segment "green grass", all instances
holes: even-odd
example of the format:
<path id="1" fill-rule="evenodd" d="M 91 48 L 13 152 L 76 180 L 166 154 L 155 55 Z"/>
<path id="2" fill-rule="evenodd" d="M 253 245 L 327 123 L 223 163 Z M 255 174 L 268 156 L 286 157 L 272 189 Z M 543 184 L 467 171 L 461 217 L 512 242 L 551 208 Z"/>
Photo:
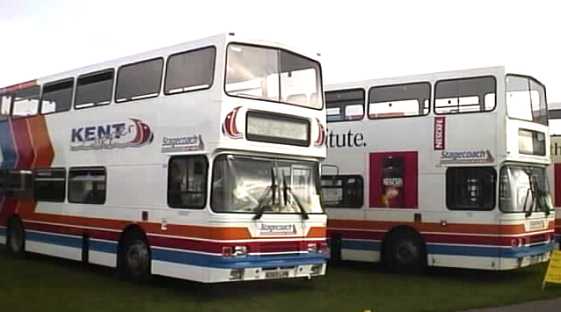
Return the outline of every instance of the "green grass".
<path id="1" fill-rule="evenodd" d="M 347 263 L 329 266 L 327 276 L 311 280 L 290 280 L 207 285 L 154 276 L 148 283 L 137 284 L 117 279 L 113 270 L 94 266 L 83 266 L 79 263 L 34 255 L 28 256 L 24 259 L 13 259 L 4 250 L 0 250 L 0 311 L 132 311 L 136 312 L 147 311 L 260 311 L 362 311 L 369 309 L 378 312 L 405 311 L 454 311 L 469 308 L 504 305 L 532 300 L 561 296 L 561 286 L 550 286 L 542 292 L 541 283 L 545 269 L 544 265 L 511 272 L 495 272 L 434 269 L 423 275 L 407 276 L 386 273 L 381 267 L 368 264 Z"/>

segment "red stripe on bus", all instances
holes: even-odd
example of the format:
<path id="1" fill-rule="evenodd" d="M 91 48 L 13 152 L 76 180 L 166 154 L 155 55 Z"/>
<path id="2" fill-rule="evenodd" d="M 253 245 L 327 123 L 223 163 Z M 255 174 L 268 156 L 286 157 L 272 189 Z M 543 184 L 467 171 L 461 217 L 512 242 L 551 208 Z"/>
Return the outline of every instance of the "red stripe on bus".
<path id="1" fill-rule="evenodd" d="M 448 223 L 445 225 L 438 223 L 426 223 L 404 222 L 376 221 L 348 220 L 334 220 L 328 220 L 328 229 L 334 228 L 345 229 L 356 229 L 388 231 L 396 226 L 403 225 L 411 226 L 420 232 L 436 232 L 468 234 L 510 235 L 525 234 L 542 231 L 545 229 L 534 231 L 526 231 L 523 224 L 508 225 L 488 224 L 474 224 Z M 554 229 L 554 223 L 552 220 L 547 228 L 550 230 Z"/>
<path id="2" fill-rule="evenodd" d="M 25 169 L 29 170 L 35 158 L 35 153 L 33 149 L 28 129 L 27 122 L 27 118 L 19 118 L 12 121 L 12 128 L 14 135 L 15 141 L 15 145 L 18 152 L 18 160 L 15 169 Z"/>
<path id="3" fill-rule="evenodd" d="M 482 245 L 505 246 L 512 246 L 514 239 L 524 238 L 527 241 L 524 243 L 537 243 L 546 242 L 548 239 L 548 234 L 541 234 L 531 235 L 513 238 L 514 237 L 496 236 L 467 235 L 449 234 L 427 234 L 421 233 L 424 240 L 428 243 L 464 244 L 469 245 Z M 361 230 L 329 230 L 329 235 L 340 234 L 343 238 L 348 239 L 367 240 L 382 241 L 387 232 L 359 231 Z"/>
<path id="4" fill-rule="evenodd" d="M 31 222 L 54 223 L 64 225 L 82 227 L 87 227 L 120 231 L 132 224 L 137 224 L 143 228 L 146 233 L 163 235 L 198 238 L 203 239 L 222 240 L 271 239 L 288 238 L 293 239 L 302 238 L 302 236 L 292 237 L 252 237 L 247 227 L 219 227 L 167 224 L 167 230 L 162 230 L 160 223 L 137 222 L 97 218 L 91 218 L 51 214 L 35 213 L 31 213 L 23 216 L 25 220 Z M 325 227 L 312 227 L 304 238 L 325 238 Z"/>
<path id="5" fill-rule="evenodd" d="M 15 145 L 18 152 L 18 160 L 16 165 L 16 169 L 23 170 L 32 170 L 36 159 L 36 154 L 33 148 L 33 141 L 31 135 L 31 130 L 29 124 L 29 118 L 21 118 L 13 120 L 13 129 L 15 141 Z M 28 212 L 32 212 L 34 209 L 36 204 L 34 200 L 30 199 L 19 199 L 16 205 L 15 212 L 19 214 L 24 214 Z"/>

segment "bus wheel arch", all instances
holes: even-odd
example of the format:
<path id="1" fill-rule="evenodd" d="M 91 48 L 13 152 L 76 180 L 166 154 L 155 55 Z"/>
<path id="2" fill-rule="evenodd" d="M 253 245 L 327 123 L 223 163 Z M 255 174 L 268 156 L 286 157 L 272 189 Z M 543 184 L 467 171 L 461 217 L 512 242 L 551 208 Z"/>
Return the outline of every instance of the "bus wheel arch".
<path id="1" fill-rule="evenodd" d="M 9 218 L 7 222 L 6 243 L 7 248 L 11 255 L 19 258 L 25 256 L 25 243 L 26 237 L 25 228 L 23 223 L 21 219 L 18 215 L 14 215 Z"/>
<path id="2" fill-rule="evenodd" d="M 137 281 L 147 280 L 151 273 L 151 250 L 145 231 L 138 225 L 134 224 L 126 227 L 122 233 L 119 240 L 117 258 L 117 269 L 120 275 L 126 278 Z"/>
<path id="3" fill-rule="evenodd" d="M 423 271 L 427 265 L 427 259 L 426 244 L 421 234 L 414 228 L 409 226 L 401 225 L 393 228 L 384 235 L 381 247 L 381 259 L 384 265 L 391 271 L 401 273 L 411 273 Z"/>

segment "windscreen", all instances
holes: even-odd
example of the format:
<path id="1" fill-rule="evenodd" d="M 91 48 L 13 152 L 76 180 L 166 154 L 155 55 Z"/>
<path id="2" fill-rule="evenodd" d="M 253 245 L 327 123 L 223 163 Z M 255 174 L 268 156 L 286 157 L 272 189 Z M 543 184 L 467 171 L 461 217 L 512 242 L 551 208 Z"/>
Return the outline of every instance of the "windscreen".
<path id="1" fill-rule="evenodd" d="M 501 168 L 500 187 L 500 209 L 504 212 L 525 212 L 529 214 L 536 211 L 549 211 L 552 207 L 549 186 L 547 180 L 546 173 L 544 168 L 527 166 L 517 166 L 512 165 Z"/>
<path id="2" fill-rule="evenodd" d="M 217 212 L 250 213 L 322 213 L 318 185 L 318 166 L 316 162 L 282 160 L 226 155 L 221 155 L 214 161 L 211 205 L 213 210 Z"/>
<path id="3" fill-rule="evenodd" d="M 226 82 L 225 90 L 227 94 L 234 96 L 293 104 L 318 109 L 322 107 L 321 75 L 320 64 L 312 60 L 287 51 L 273 48 L 234 44 L 228 46 L 227 59 Z"/>
<path id="4" fill-rule="evenodd" d="M 544 125 L 548 125 L 548 115 L 545 89 L 543 85 L 530 77 L 513 75 L 507 75 L 506 80 L 506 101 L 508 116 L 512 118 L 520 119 L 539 123 Z"/>

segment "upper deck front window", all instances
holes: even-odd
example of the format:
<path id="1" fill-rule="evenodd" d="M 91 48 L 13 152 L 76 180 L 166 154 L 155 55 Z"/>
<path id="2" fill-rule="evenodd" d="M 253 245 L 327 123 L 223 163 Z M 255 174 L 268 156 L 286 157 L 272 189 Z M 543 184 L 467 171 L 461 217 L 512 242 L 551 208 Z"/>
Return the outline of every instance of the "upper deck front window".
<path id="1" fill-rule="evenodd" d="M 321 71 L 319 63 L 312 60 L 284 50 L 271 48 L 236 44 L 232 44 L 228 46 L 227 59 L 226 81 L 225 88 L 227 94 L 234 96 L 293 104 L 306 107 L 318 109 L 322 109 Z"/>
<path id="2" fill-rule="evenodd" d="M 545 88 L 541 83 L 530 77 L 514 75 L 507 75 L 506 80 L 506 101 L 508 116 L 512 118 L 520 119 L 534 122 L 546 125 L 548 124 L 548 115 L 546 99 Z"/>

